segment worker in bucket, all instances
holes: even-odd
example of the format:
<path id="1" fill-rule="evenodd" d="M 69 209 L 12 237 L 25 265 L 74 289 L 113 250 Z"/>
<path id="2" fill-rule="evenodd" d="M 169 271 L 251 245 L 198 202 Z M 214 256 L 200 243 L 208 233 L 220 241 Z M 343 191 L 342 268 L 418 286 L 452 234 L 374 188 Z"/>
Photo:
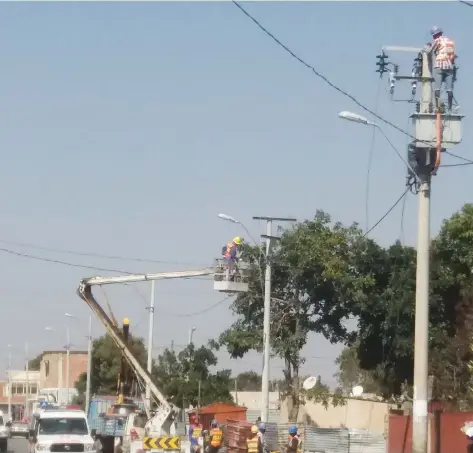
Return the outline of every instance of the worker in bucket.
<path id="1" fill-rule="evenodd" d="M 229 281 L 233 280 L 233 276 L 238 260 L 238 249 L 244 241 L 244 239 L 238 236 L 234 237 L 232 241 L 222 248 L 223 261 L 226 266 L 226 280 Z"/>
<path id="2" fill-rule="evenodd" d="M 263 453 L 262 444 L 261 440 L 259 436 L 258 426 L 254 424 L 251 428 L 251 434 L 249 438 L 247 440 L 247 453 Z"/>
<path id="3" fill-rule="evenodd" d="M 287 448 L 287 453 L 297 453 L 301 451 L 301 445 L 300 439 L 298 434 L 298 430 L 297 426 L 293 425 L 288 428 L 289 436 Z"/>
<path id="4" fill-rule="evenodd" d="M 448 106 L 449 113 L 452 111 L 453 97 L 454 74 L 455 52 L 455 45 L 454 41 L 443 34 L 443 30 L 439 27 L 435 26 L 431 28 L 432 41 L 424 49 L 426 52 L 435 57 L 433 74 L 434 80 L 436 104 L 438 110 L 440 107 L 440 100 L 442 85 L 445 85 L 445 91 L 447 92 Z"/>
<path id="5" fill-rule="evenodd" d="M 223 433 L 219 426 L 217 421 L 214 419 L 211 423 L 211 429 L 209 435 L 209 444 L 207 449 L 208 453 L 217 453 L 222 445 L 223 441 Z"/>
<path id="6" fill-rule="evenodd" d="M 191 451 L 195 453 L 200 453 L 200 446 L 199 441 L 202 436 L 202 432 L 203 428 L 199 423 L 198 419 L 195 415 L 191 415 L 189 421 L 190 421 L 189 432 L 189 439 L 191 443 Z"/>

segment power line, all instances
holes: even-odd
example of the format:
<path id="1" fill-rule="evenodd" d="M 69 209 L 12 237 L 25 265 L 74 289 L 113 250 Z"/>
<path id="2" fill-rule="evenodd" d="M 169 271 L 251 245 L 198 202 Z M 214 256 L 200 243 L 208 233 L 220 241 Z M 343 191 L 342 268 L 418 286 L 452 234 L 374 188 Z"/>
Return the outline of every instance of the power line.
<path id="1" fill-rule="evenodd" d="M 445 153 L 451 156 L 461 160 L 468 163 L 473 164 L 473 160 L 471 160 L 456 154 L 449 151 L 445 151 Z"/>
<path id="2" fill-rule="evenodd" d="M 460 0 L 459 1 L 459 2 L 467 6 L 472 7 L 473 7 L 473 4 L 466 1 Z"/>
<path id="3" fill-rule="evenodd" d="M 371 141 L 368 153 L 368 161 L 366 177 L 365 198 L 365 228 L 369 230 L 369 205 L 371 170 L 374 149 L 375 145 L 376 133 L 378 128 L 374 127 L 373 126 L 372 131 Z M 375 111 L 378 111 L 380 92 L 381 94 L 381 77 L 378 83 L 377 93 L 375 99 Z"/>
<path id="4" fill-rule="evenodd" d="M 156 307 L 155 306 L 155 310 L 167 316 L 182 317 L 190 317 L 197 316 L 201 314 L 205 313 L 222 304 L 232 296 L 229 295 L 224 298 L 216 303 L 210 306 L 198 311 L 191 313 L 187 313 L 182 314 L 166 312 L 160 308 Z M 134 289 L 140 298 L 148 305 L 148 302 L 143 294 L 133 285 L 127 285 Z"/>
<path id="5" fill-rule="evenodd" d="M 325 76 L 320 73 L 311 65 L 299 56 L 267 29 L 255 18 L 235 0 L 232 0 L 232 3 L 239 8 L 242 13 L 247 17 L 256 25 L 268 36 L 288 53 L 296 60 L 308 69 L 309 69 L 318 77 L 335 90 L 351 100 L 362 109 L 369 113 L 374 117 L 380 120 L 384 123 L 390 126 L 396 130 L 418 142 L 422 143 L 425 141 L 418 140 L 411 134 L 390 121 L 381 116 L 360 102 L 352 95 L 334 84 Z"/>
<path id="6" fill-rule="evenodd" d="M 15 251 L 8 249 L 4 248 L 0 248 L 0 252 L 2 252 L 16 256 L 26 258 L 32 259 L 40 261 L 52 263 L 64 265 L 71 267 L 82 268 L 86 269 L 103 271 L 108 272 L 113 272 L 117 273 L 130 275 L 135 273 L 122 270 L 98 267 L 68 262 L 60 260 L 52 259 Z"/>
<path id="7" fill-rule="evenodd" d="M 144 263 L 167 264 L 185 264 L 189 265 L 202 264 L 204 263 L 196 263 L 172 261 L 157 260 L 153 259 L 134 257 L 130 257 L 115 255 L 100 254 L 92 252 L 83 252 L 65 249 L 46 247 L 31 243 L 11 241 L 0 239 L 0 243 L 3 243 L 9 245 L 34 249 L 44 251 L 65 254 L 89 257 L 93 257 L 113 260 L 122 261 L 131 261 Z"/>
<path id="8" fill-rule="evenodd" d="M 396 201 L 380 219 L 365 233 L 364 232 L 363 237 L 365 237 L 379 225 L 392 211 L 399 203 L 405 196 L 410 189 L 410 187 L 407 187 L 405 191 L 402 194 Z"/>

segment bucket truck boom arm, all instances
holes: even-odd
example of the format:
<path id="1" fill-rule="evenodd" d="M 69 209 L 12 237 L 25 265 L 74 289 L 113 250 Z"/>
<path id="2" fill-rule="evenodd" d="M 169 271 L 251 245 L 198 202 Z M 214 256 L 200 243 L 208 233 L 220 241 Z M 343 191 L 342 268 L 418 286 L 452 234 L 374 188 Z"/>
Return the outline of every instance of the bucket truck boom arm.
<path id="1" fill-rule="evenodd" d="M 143 281 L 194 277 L 214 274 L 214 268 L 201 270 L 148 274 L 131 274 L 126 276 L 112 277 L 94 277 L 82 280 L 78 288 L 77 292 L 80 298 L 84 300 L 103 324 L 108 332 L 132 367 L 134 371 L 144 382 L 150 389 L 153 396 L 160 405 L 157 410 L 153 418 L 149 420 L 147 426 L 148 430 L 163 435 L 169 435 L 171 426 L 178 409 L 168 402 L 165 397 L 153 382 L 150 373 L 142 366 L 124 341 L 118 329 L 104 310 L 94 297 L 92 293 L 92 286 L 100 285 L 139 282 Z"/>

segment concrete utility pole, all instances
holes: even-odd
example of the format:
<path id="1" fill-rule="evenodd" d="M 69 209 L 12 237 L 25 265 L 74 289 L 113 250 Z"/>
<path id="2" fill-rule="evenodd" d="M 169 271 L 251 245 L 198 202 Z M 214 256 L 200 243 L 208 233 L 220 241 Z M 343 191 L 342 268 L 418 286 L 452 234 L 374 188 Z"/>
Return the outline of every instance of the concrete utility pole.
<path id="1" fill-rule="evenodd" d="M 155 283 L 154 279 L 151 283 L 151 290 L 149 312 L 149 335 L 148 340 L 147 363 L 147 370 L 151 375 L 152 369 L 152 358 L 153 344 L 154 322 L 154 315 L 155 293 Z M 149 384 L 147 384 L 146 389 L 146 403 L 149 410 L 151 410 L 151 389 Z"/>
<path id="2" fill-rule="evenodd" d="M 413 453 L 426 453 L 428 442 L 428 350 L 429 328 L 429 296 L 430 238 L 430 202 L 432 163 L 432 156 L 431 148 L 416 148 L 416 154 L 423 159 L 418 160 L 419 164 L 416 170 L 419 180 L 418 231 L 417 250 L 416 287 L 415 316 L 414 372 L 413 421 L 412 439 L 413 445 Z M 428 112 L 432 103 L 431 63 L 427 53 L 423 53 L 422 70 L 421 108 L 421 112 Z"/>
<path id="3" fill-rule="evenodd" d="M 416 102 L 416 111 L 410 116 L 414 132 L 414 141 L 409 145 L 408 158 L 414 166 L 415 174 L 409 174 L 410 178 L 415 177 L 419 192 L 418 227 L 415 317 L 414 370 L 412 447 L 413 453 L 428 453 L 428 412 L 429 390 L 428 362 L 429 352 L 429 275 L 430 253 L 430 211 L 431 177 L 441 159 L 437 160 L 437 155 L 461 142 L 461 121 L 463 116 L 456 113 L 438 113 L 436 103 L 432 98 L 432 66 L 431 55 L 421 48 L 395 47 L 384 47 L 378 65 L 380 74 L 387 72 L 386 67 L 391 64 L 394 68 L 391 74 L 391 96 L 394 91 L 395 80 L 411 80 L 413 99 L 416 94 L 417 80 L 422 84 L 420 100 Z M 398 76 L 399 66 L 385 61 L 387 57 L 384 51 L 407 52 L 417 53 L 417 57 L 414 61 L 414 68 L 411 76 Z M 444 122 L 448 122 L 448 127 L 444 127 Z"/>
<path id="4" fill-rule="evenodd" d="M 86 390 L 86 394 L 85 409 L 87 415 L 88 413 L 90 404 L 91 390 L 91 384 L 92 362 L 92 317 L 90 314 L 89 318 L 88 335 L 88 352 L 87 371 Z"/>
<path id="5" fill-rule="evenodd" d="M 28 416 L 29 414 L 28 399 L 29 401 L 29 368 L 28 349 L 28 345 L 26 342 L 25 347 L 25 355 L 26 359 L 25 360 L 26 364 L 25 368 L 26 374 L 25 381 L 25 416 Z"/>
<path id="6" fill-rule="evenodd" d="M 10 349 L 12 345 L 8 345 L 8 413 L 9 421 L 13 420 L 12 419 L 12 411 L 11 402 L 12 396 L 11 398 L 12 390 L 11 370 L 12 354 Z"/>
<path id="7" fill-rule="evenodd" d="M 271 241 L 280 239 L 272 235 L 272 222 L 294 222 L 297 220 L 293 218 L 267 217 L 254 216 L 253 220 L 262 220 L 266 221 L 266 235 L 260 236 L 266 240 L 265 279 L 264 302 L 263 349 L 263 362 L 262 385 L 262 422 L 268 422 L 269 416 L 269 406 L 270 360 L 271 342 L 270 344 L 271 294 Z"/>

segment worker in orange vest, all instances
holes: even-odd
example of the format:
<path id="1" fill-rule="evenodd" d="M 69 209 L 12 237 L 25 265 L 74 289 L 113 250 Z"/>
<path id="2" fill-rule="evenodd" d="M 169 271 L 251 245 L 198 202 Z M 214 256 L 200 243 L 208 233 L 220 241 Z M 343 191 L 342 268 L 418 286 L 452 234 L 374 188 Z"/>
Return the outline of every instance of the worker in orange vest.
<path id="1" fill-rule="evenodd" d="M 232 239 L 232 241 L 222 247 L 223 262 L 227 265 L 226 278 L 227 281 L 233 280 L 233 275 L 236 265 L 238 261 L 238 249 L 245 240 L 239 236 L 237 236 Z"/>
<path id="2" fill-rule="evenodd" d="M 221 429 L 219 428 L 218 423 L 216 420 L 212 420 L 211 425 L 211 429 L 209 435 L 209 440 L 208 453 L 218 453 L 219 450 L 223 443 L 223 433 Z"/>
<path id="3" fill-rule="evenodd" d="M 200 451 L 199 439 L 202 437 L 202 432 L 203 428 L 201 424 L 199 423 L 198 418 L 194 415 L 190 416 L 189 439 L 191 443 L 191 451 L 195 453 L 199 453 Z"/>
<path id="4" fill-rule="evenodd" d="M 251 428 L 251 434 L 249 438 L 247 440 L 247 453 L 263 453 L 262 442 L 258 434 L 259 431 L 257 426 L 253 425 Z"/>
<path id="5" fill-rule="evenodd" d="M 443 34 L 443 30 L 439 27 L 435 26 L 431 29 L 432 42 L 427 45 L 425 49 L 429 54 L 433 54 L 435 58 L 433 66 L 433 73 L 435 89 L 435 93 L 437 108 L 440 108 L 440 98 L 442 85 L 445 84 L 445 91 L 447 92 L 448 102 L 448 109 L 450 113 L 452 111 L 453 97 L 453 90 L 455 70 L 455 45 L 454 41 Z"/>

